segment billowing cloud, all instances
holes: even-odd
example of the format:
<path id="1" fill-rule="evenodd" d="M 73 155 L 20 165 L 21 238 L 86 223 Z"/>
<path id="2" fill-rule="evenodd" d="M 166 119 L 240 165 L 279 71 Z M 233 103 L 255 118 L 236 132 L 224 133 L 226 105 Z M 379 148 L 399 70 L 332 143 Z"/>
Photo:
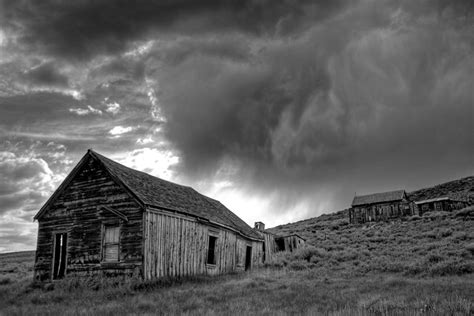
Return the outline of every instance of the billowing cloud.
<path id="1" fill-rule="evenodd" d="M 87 108 L 70 108 L 69 111 L 70 112 L 74 113 L 80 116 L 87 115 L 91 114 L 102 115 L 102 111 L 93 107 L 89 105 L 88 104 Z"/>
<path id="2" fill-rule="evenodd" d="M 474 140 L 472 136 L 474 66 L 472 32 L 474 24 L 473 1 L 387 0 L 326 1 L 213 0 L 207 1 L 142 1 L 117 4 L 109 1 L 41 2 L 25 0 L 5 2 L 0 13 L 0 143 L 14 165 L 0 188 L 9 217 L 14 210 L 30 209 L 53 189 L 46 189 L 47 182 L 56 183 L 90 147 L 132 167 L 188 185 L 221 200 L 248 222 L 263 220 L 270 226 L 348 207 L 353 194 L 402 188 L 409 190 L 472 174 L 474 170 Z M 45 188 L 21 191 L 23 177 L 32 177 Z"/>
<path id="3" fill-rule="evenodd" d="M 116 136 L 127 133 L 133 130 L 133 127 L 130 126 L 126 127 L 120 126 L 116 126 L 110 130 L 109 133 L 110 134 Z"/>
<path id="4" fill-rule="evenodd" d="M 120 104 L 116 102 L 111 102 L 109 103 L 105 103 L 106 107 L 106 109 L 105 111 L 113 114 L 114 115 L 118 114 L 120 111 Z"/>

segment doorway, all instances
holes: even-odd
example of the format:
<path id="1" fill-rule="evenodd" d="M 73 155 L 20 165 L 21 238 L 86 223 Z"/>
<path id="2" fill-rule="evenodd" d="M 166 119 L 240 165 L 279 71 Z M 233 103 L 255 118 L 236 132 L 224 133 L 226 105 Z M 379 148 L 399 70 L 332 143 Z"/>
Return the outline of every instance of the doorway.
<path id="1" fill-rule="evenodd" d="M 246 257 L 245 266 L 245 270 L 249 270 L 251 266 L 252 257 L 251 259 L 252 253 L 252 248 L 251 246 L 247 246 L 246 249 Z"/>
<path id="2" fill-rule="evenodd" d="M 56 233 L 54 236 L 54 241 L 53 264 L 53 280 L 60 279 L 64 277 L 66 270 L 67 248 L 67 233 Z"/>

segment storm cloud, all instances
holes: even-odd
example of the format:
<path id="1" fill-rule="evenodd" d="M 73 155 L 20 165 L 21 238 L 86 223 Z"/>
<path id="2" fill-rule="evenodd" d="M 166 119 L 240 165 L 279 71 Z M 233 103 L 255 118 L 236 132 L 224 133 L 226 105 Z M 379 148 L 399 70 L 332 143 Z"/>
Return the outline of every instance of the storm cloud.
<path id="1" fill-rule="evenodd" d="M 396 189 L 410 190 L 474 174 L 473 106 L 474 57 L 474 6 L 472 1 L 282 1 L 257 0 L 237 1 L 12 1 L 2 0 L 0 13 L 0 148 L 4 154 L 0 171 L 3 181 L 0 191 L 5 207 L 0 211 L 4 219 L 23 221 L 34 213 L 89 147 L 132 167 L 191 186 L 220 200 L 248 222 L 261 220 L 274 225 L 348 207 L 353 194 Z M 40 183 L 41 187 L 20 191 L 31 182 Z"/>

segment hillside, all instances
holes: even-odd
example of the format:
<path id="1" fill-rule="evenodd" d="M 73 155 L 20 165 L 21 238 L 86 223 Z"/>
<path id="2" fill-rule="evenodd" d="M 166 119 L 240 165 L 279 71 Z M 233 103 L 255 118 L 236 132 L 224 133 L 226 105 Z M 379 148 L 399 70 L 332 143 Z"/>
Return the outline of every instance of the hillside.
<path id="1" fill-rule="evenodd" d="M 424 188 L 407 193 L 410 200 L 414 201 L 434 198 L 448 195 L 455 197 L 462 197 L 467 198 L 474 202 L 474 176 L 471 176 L 451 181 L 430 187 Z M 289 233 L 297 233 L 305 238 L 311 239 L 314 229 L 341 223 L 339 221 L 349 218 L 348 217 L 348 209 L 347 209 L 333 213 L 325 214 L 318 217 L 311 218 L 292 223 L 281 225 L 268 229 L 269 232 L 286 234 Z"/>
<path id="2" fill-rule="evenodd" d="M 472 202 L 474 202 L 474 176 L 469 176 L 471 177 L 467 177 L 426 188 L 421 189 L 408 193 L 409 198 L 413 201 L 429 199 L 443 196 L 447 196 L 463 198 L 468 198 Z"/>
<path id="3" fill-rule="evenodd" d="M 330 214 L 326 214 L 313 218 L 268 229 L 269 232 L 283 235 L 296 233 L 306 239 L 308 244 L 314 246 L 313 254 L 307 255 L 315 263 L 329 267 L 362 274 L 375 271 L 397 273 L 402 273 L 408 275 L 449 275 L 470 273 L 474 272 L 474 230 L 472 218 L 457 217 L 452 214 L 442 212 L 436 215 L 420 217 L 416 216 L 396 220 L 389 222 L 373 222 L 364 224 L 352 225 L 348 223 L 348 209 Z M 411 197 L 428 198 L 448 194 L 461 192 L 465 194 L 473 192 L 474 177 L 466 178 L 419 190 L 409 193 Z"/>

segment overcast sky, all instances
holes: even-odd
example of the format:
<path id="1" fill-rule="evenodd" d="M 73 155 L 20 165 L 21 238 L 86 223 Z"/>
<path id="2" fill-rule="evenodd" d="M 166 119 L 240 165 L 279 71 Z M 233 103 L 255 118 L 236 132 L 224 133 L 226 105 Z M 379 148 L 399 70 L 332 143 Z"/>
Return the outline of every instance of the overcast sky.
<path id="1" fill-rule="evenodd" d="M 31 220 L 45 201 L 89 148 L 129 166 L 175 182 L 192 186 L 202 193 L 218 199 L 248 223 L 260 220 L 271 226 L 316 216 L 348 207 L 354 195 L 397 189 L 411 190 L 474 174 L 474 35 L 474 1 L 464 1 L 374 1 L 295 1 L 289 0 L 215 1 L 181 0 L 138 1 L 37 1 L 0 0 L 0 252 L 35 249 L 37 224 Z"/>

